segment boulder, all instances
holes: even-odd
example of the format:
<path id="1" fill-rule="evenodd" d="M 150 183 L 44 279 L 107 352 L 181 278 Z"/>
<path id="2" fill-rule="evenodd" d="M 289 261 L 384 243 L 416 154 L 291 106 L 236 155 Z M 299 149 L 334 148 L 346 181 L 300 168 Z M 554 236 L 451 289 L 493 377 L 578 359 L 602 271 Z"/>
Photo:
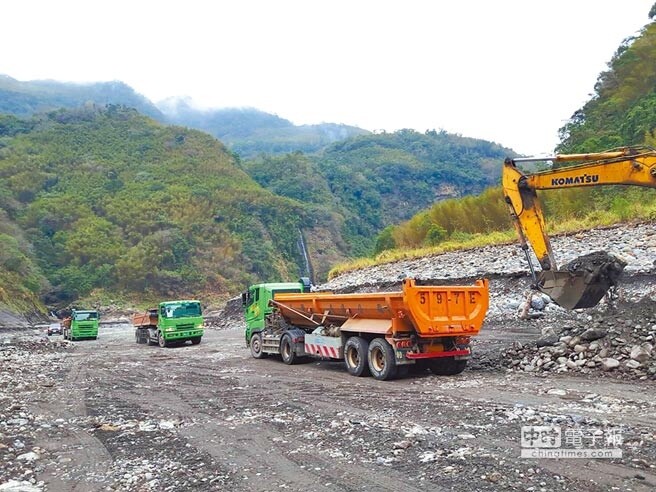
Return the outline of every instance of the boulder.
<path id="1" fill-rule="evenodd" d="M 580 335 L 581 340 L 588 341 L 592 341 L 597 340 L 603 338 L 607 335 L 607 331 L 603 329 L 599 328 L 589 328 Z"/>
<path id="2" fill-rule="evenodd" d="M 620 366 L 620 362 L 616 359 L 608 357 L 604 358 L 603 358 L 601 362 L 601 366 L 603 371 L 610 371 Z"/>

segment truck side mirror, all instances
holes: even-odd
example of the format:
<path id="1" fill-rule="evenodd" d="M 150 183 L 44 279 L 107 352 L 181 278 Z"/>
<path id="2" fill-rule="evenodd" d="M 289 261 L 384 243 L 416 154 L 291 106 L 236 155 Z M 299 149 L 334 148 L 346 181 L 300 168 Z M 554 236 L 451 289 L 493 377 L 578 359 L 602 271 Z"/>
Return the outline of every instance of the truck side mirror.
<path id="1" fill-rule="evenodd" d="M 246 307 L 248 304 L 248 292 L 244 292 L 241 294 L 242 302 L 242 307 Z"/>

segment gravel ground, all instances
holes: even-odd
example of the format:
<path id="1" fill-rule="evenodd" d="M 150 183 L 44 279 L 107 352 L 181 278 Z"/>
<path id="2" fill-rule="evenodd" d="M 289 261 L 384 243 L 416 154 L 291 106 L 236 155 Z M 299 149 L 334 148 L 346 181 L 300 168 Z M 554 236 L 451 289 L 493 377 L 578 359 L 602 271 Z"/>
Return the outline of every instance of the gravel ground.
<path id="1" fill-rule="evenodd" d="M 101 325 L 99 340 L 70 343 L 57 336 L 45 337 L 42 330 L 0 330 L 0 491 L 154 491 L 205 490 L 250 491 L 299 490 L 309 491 L 560 490 L 654 490 L 656 486 L 656 421 L 654 337 L 656 333 L 653 261 L 656 245 L 653 225 L 643 225 L 617 230 L 591 232 L 587 242 L 582 235 L 559 238 L 554 245 L 558 252 L 573 244 L 589 244 L 592 249 L 580 248 L 580 254 L 608 247 L 600 238 L 607 238 L 630 263 L 617 299 L 590 310 L 567 312 L 538 296 L 529 297 L 528 281 L 515 245 L 423 259 L 356 272 L 330 282 L 329 288 L 350 291 L 394 288 L 406 272 L 428 281 L 461 282 L 484 276 L 491 278 L 491 307 L 467 371 L 455 377 L 440 377 L 424 373 L 386 382 L 348 376 L 342 363 L 324 361 L 288 366 L 273 358 L 252 360 L 244 343 L 237 299 L 213 323 L 200 345 L 165 349 L 134 344 L 132 329 L 127 324 Z M 601 441 L 623 453 L 614 459 L 521 458 L 523 428 L 561 430 L 562 448 L 576 449 L 577 440 L 597 450 Z"/>

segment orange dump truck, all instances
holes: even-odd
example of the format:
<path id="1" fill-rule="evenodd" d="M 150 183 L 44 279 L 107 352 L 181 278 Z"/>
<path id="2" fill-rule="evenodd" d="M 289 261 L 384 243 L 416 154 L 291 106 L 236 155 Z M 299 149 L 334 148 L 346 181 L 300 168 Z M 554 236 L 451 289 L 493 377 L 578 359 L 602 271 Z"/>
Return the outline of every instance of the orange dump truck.
<path id="1" fill-rule="evenodd" d="M 470 286 L 429 286 L 417 285 L 414 279 L 405 279 L 401 291 L 357 294 L 311 293 L 308 282 L 259 284 L 252 286 L 242 296 L 246 322 L 246 341 L 254 358 L 261 358 L 269 354 L 279 354 L 284 363 L 291 364 L 308 357 L 344 360 L 349 373 L 356 376 L 372 375 L 375 379 L 386 380 L 405 373 L 410 367 L 429 368 L 434 374 L 449 375 L 462 373 L 471 354 L 470 339 L 480 332 L 489 303 L 489 289 L 487 280 L 480 280 Z"/>

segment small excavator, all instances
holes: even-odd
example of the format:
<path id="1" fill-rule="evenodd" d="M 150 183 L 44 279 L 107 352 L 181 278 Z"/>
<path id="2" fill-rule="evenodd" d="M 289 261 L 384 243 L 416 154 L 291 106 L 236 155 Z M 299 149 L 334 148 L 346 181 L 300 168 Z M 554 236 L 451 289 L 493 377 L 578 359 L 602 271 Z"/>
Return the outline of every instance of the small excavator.
<path id="1" fill-rule="evenodd" d="M 562 269 L 558 268 L 545 227 L 544 217 L 536 190 L 544 190 L 611 185 L 631 185 L 656 188 L 656 150 L 645 147 L 626 147 L 598 153 L 580 154 L 562 154 L 551 157 L 505 158 L 502 176 L 502 184 L 505 200 L 509 206 L 514 225 L 518 234 L 521 246 L 526 255 L 534 282 L 534 287 L 546 294 L 559 305 L 567 309 L 589 308 L 595 306 L 617 282 L 626 264 L 623 260 L 603 251 L 582 256 L 570 262 Z M 517 164 L 538 161 L 573 162 L 573 165 L 530 174 L 526 174 L 517 168 Z M 541 271 L 536 275 L 528 250 L 529 243 L 541 267 Z"/>

